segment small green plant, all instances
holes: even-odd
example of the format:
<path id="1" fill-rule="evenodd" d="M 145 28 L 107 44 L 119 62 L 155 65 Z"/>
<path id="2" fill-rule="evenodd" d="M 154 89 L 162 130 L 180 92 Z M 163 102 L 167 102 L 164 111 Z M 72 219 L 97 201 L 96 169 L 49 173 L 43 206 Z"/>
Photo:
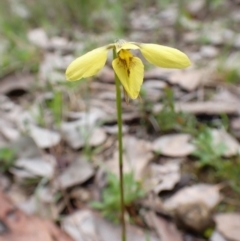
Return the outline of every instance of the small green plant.
<path id="1" fill-rule="evenodd" d="M 108 173 L 107 179 L 108 183 L 108 186 L 104 189 L 101 202 L 97 202 L 97 201 L 91 203 L 92 207 L 93 207 L 101 211 L 104 216 L 109 219 L 115 221 L 113 222 L 118 222 L 120 218 L 120 215 L 121 209 L 119 201 L 120 197 L 119 182 L 119 178 L 115 175 L 111 173 Z M 132 172 L 130 173 L 124 174 L 124 203 L 125 207 L 130 207 L 133 202 L 139 198 L 143 197 L 144 193 L 139 182 L 135 181 L 133 173 Z"/>
<path id="2" fill-rule="evenodd" d="M 62 93 L 61 91 L 54 91 L 53 96 L 53 98 L 49 101 L 48 106 L 52 113 L 54 120 L 54 122 L 56 126 L 60 126 L 60 125 L 62 121 L 63 104 L 63 100 Z"/>
<path id="3" fill-rule="evenodd" d="M 237 160 L 225 160 L 218 168 L 216 174 L 219 177 L 224 180 L 227 180 L 227 182 L 232 189 L 236 192 L 240 193 L 239 179 L 240 175 L 240 160 L 238 156 Z"/>
<path id="4" fill-rule="evenodd" d="M 194 143 L 196 147 L 194 154 L 199 160 L 199 165 L 200 167 L 209 166 L 216 168 L 223 162 L 222 158 L 223 154 L 227 147 L 223 144 L 225 143 L 214 144 L 213 135 L 212 137 L 211 129 L 207 127 L 202 127 L 204 128 L 200 131 L 195 140 Z"/>
<path id="5" fill-rule="evenodd" d="M 222 143 L 215 144 L 213 138 L 210 128 L 206 127 L 201 131 L 200 131 L 195 141 L 196 150 L 193 155 L 199 159 L 198 166 L 200 168 L 206 167 L 210 167 L 213 169 L 213 173 L 214 179 L 221 181 L 227 181 L 228 185 L 236 192 L 240 192 L 239 184 L 240 168 L 240 160 L 238 156 L 237 160 L 229 159 L 224 159 L 223 155 L 227 147 Z"/>
<path id="6" fill-rule="evenodd" d="M 15 158 L 15 151 L 12 149 L 8 147 L 4 147 L 0 148 L 0 171 L 4 171 L 2 172 L 8 171 L 10 167 L 14 164 Z"/>
<path id="7" fill-rule="evenodd" d="M 50 113 L 52 116 L 52 118 L 54 126 L 59 127 L 62 121 L 63 109 L 64 105 L 63 104 L 63 99 L 62 92 L 60 91 L 53 91 L 52 96 L 44 101 L 38 104 L 37 109 L 33 109 L 32 113 L 33 117 L 38 124 L 40 126 L 45 127 L 47 124 L 45 118 L 46 120 L 46 116 L 45 115 Z"/>
<path id="8" fill-rule="evenodd" d="M 176 111 L 174 103 L 174 98 L 173 91 L 170 89 L 166 89 L 163 103 L 163 107 L 161 111 L 155 117 L 159 126 L 160 130 L 165 131 L 175 130 L 192 133 L 195 132 L 197 123 L 196 117 L 190 114 L 179 111 Z"/>

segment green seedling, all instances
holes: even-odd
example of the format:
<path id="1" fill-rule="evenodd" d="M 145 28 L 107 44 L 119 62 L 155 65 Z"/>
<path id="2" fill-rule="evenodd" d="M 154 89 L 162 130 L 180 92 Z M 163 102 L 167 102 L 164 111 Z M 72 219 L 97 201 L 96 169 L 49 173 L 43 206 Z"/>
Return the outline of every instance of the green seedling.
<path id="1" fill-rule="evenodd" d="M 53 98 L 48 102 L 48 106 L 53 116 L 54 120 L 54 124 L 59 127 L 62 121 L 63 104 L 63 100 L 62 93 L 61 91 L 54 91 L 53 96 Z"/>
<path id="2" fill-rule="evenodd" d="M 101 211 L 103 215 L 104 216 L 109 219 L 115 221 L 113 222 L 118 222 L 120 217 L 120 213 L 121 209 L 119 201 L 120 197 L 119 184 L 119 180 L 117 176 L 111 173 L 108 173 L 107 179 L 108 183 L 108 186 L 103 190 L 102 201 L 100 202 L 96 202 L 96 201 L 91 203 L 92 207 Z M 129 207 L 130 206 L 139 198 L 143 197 L 144 193 L 139 182 L 135 181 L 133 173 L 132 172 L 130 173 L 124 174 L 124 203 L 125 207 Z"/>
<path id="3" fill-rule="evenodd" d="M 174 130 L 186 132 L 194 134 L 196 130 L 197 122 L 196 118 L 193 115 L 179 111 L 178 112 L 175 108 L 173 91 L 170 89 L 166 89 L 165 91 L 165 95 L 163 103 L 163 107 L 162 109 L 155 117 L 159 126 L 159 129 L 163 131 L 169 131 Z"/>
<path id="4" fill-rule="evenodd" d="M 14 163 L 15 159 L 15 151 L 13 149 L 6 147 L 2 147 L 4 148 L 0 148 L 0 171 L 4 171 L 3 172 L 10 170 L 8 169 L 11 168 Z"/>
<path id="5" fill-rule="evenodd" d="M 210 128 L 206 127 L 198 134 L 198 135 L 195 140 L 194 143 L 196 147 L 196 150 L 193 155 L 197 157 L 199 160 L 199 165 L 200 167 L 209 166 L 216 168 L 218 167 L 223 160 L 222 158 L 223 154 L 227 147 L 223 144 L 225 143 L 214 144 L 214 141 L 211 132 Z"/>
<path id="6" fill-rule="evenodd" d="M 226 181 L 233 190 L 240 193 L 239 183 L 240 171 L 240 160 L 238 156 L 236 160 L 232 159 L 225 159 L 223 156 L 225 151 L 227 147 L 223 142 L 221 143 L 215 144 L 212 136 L 210 128 L 205 127 L 198 135 L 195 141 L 196 150 L 193 155 L 199 159 L 198 166 L 200 168 L 206 167 L 210 167 L 214 170 L 213 174 L 215 178 L 220 181 Z"/>

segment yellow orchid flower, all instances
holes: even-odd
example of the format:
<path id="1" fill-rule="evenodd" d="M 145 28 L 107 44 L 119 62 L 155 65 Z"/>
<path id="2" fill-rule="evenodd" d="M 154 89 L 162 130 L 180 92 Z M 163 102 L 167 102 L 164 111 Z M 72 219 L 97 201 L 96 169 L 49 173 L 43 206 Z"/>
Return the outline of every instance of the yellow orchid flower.
<path id="1" fill-rule="evenodd" d="M 140 89 L 143 81 L 144 75 L 144 67 L 142 62 L 140 58 L 134 56 L 129 50 L 134 50 L 139 49 L 147 61 L 154 65 L 165 68 L 173 68 L 180 69 L 188 67 L 191 64 L 189 58 L 182 52 L 174 48 L 169 47 L 155 44 L 128 42 L 123 40 L 119 40 L 118 42 L 101 47 L 95 49 L 89 52 L 74 60 L 68 67 L 66 71 L 66 76 L 67 80 L 73 81 L 93 76 L 103 68 L 107 60 L 108 50 L 115 48 L 117 54 L 117 58 L 112 61 L 112 65 L 115 72 L 121 82 L 125 91 L 130 98 L 135 99 L 139 96 Z"/>

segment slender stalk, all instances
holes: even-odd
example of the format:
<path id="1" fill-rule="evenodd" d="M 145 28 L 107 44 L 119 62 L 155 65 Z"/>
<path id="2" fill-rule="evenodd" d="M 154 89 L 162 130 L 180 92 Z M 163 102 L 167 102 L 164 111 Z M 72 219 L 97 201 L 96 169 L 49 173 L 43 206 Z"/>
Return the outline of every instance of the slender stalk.
<path id="1" fill-rule="evenodd" d="M 119 162 L 119 166 L 120 190 L 120 196 L 121 216 L 122 236 L 122 241 L 126 241 L 126 226 L 124 214 L 125 209 L 124 204 L 124 189 L 123 170 L 123 153 L 122 134 L 122 109 L 121 90 L 120 86 L 121 87 L 119 79 L 117 75 L 115 74 L 116 94 L 116 103 L 117 111 L 118 131 L 118 144 Z M 113 54 L 114 60 L 117 56 L 117 54 L 115 49 L 113 49 Z"/>

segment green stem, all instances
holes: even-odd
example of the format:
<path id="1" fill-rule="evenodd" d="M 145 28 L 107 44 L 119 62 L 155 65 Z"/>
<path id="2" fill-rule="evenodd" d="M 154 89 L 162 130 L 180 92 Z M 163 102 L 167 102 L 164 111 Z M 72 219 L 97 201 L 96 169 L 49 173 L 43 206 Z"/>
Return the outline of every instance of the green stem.
<path id="1" fill-rule="evenodd" d="M 121 95 L 121 85 L 118 77 L 115 72 L 116 95 L 116 103 L 117 111 L 118 131 L 118 143 L 119 163 L 119 168 L 120 188 L 120 197 L 121 215 L 122 235 L 122 241 L 126 241 L 126 227 L 124 215 L 125 208 L 124 205 L 124 189 L 123 170 L 123 153 L 122 134 L 122 107 L 121 102 L 122 104 Z M 115 49 L 113 49 L 113 55 L 114 59 L 117 58 L 117 54 Z"/>

